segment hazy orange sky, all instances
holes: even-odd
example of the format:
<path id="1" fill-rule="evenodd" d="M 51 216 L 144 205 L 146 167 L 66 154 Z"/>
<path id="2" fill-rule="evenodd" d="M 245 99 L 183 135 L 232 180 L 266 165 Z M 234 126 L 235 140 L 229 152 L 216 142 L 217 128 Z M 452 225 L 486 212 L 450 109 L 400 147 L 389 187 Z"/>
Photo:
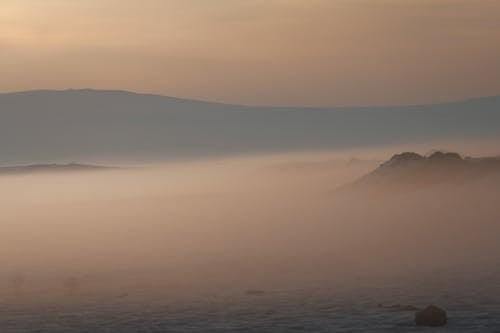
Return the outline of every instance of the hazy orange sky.
<path id="1" fill-rule="evenodd" d="M 0 0 L 0 92 L 32 89 L 101 88 L 130 90 L 176 96 L 246 104 L 298 105 L 347 105 L 420 103 L 452 100 L 500 93 L 500 1 L 496 0 Z"/>

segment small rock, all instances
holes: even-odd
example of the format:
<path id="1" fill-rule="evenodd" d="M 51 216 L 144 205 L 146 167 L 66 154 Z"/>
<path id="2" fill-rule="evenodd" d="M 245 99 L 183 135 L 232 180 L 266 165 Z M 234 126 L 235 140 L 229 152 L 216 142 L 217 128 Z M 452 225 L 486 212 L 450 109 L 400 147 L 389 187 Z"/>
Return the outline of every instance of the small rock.
<path id="1" fill-rule="evenodd" d="M 433 327 L 444 326 L 447 322 L 447 315 L 446 311 L 440 308 L 433 305 L 431 305 L 426 308 L 420 311 L 415 314 L 415 324 L 418 326 L 428 326 Z"/>

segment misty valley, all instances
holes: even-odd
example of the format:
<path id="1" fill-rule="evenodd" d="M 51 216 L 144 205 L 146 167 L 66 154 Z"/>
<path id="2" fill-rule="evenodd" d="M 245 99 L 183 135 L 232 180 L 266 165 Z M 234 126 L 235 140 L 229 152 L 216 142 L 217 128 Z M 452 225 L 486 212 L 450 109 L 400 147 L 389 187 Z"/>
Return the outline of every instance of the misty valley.
<path id="1" fill-rule="evenodd" d="M 0 333 L 373 333 L 400 332 L 500 333 L 500 0 L 0 0 Z"/>
<path id="2" fill-rule="evenodd" d="M 136 332 L 145 329 L 152 332 L 191 332 L 276 331 L 356 331 L 419 330 L 414 321 L 415 312 L 433 303 L 447 309 L 449 331 L 488 331 L 500 325 L 500 263 L 498 259 L 500 158 L 463 157 L 453 153 L 434 152 L 424 155 L 408 152 L 391 156 L 381 150 L 283 154 L 222 158 L 138 166 L 109 167 L 79 164 L 48 164 L 0 168 L 2 231 L 0 235 L 1 286 L 0 291 L 1 327 L 9 332 L 28 331 L 34 327 L 51 332 Z"/>

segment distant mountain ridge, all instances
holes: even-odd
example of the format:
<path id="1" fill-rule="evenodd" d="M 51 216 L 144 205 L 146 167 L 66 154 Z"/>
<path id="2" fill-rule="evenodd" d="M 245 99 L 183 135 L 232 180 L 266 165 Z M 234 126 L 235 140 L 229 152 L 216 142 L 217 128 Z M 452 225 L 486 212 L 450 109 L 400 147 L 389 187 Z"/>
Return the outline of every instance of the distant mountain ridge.
<path id="1" fill-rule="evenodd" d="M 137 160 L 193 158 L 236 154 L 354 148 L 378 145 L 420 142 L 437 139 L 459 139 L 491 137 L 500 138 L 500 96 L 480 98 L 451 103 L 393 107 L 348 107 L 326 108 L 274 107 L 259 107 L 225 104 L 121 91 L 83 89 L 58 91 L 44 90 L 0 94 L 0 165 L 27 162 L 77 160 L 107 157 Z"/>
<path id="2" fill-rule="evenodd" d="M 93 171 L 113 169 L 114 168 L 109 167 L 94 165 L 71 163 L 67 164 L 36 164 L 28 165 L 8 166 L 0 167 L 0 175 L 26 174 L 52 172 L 65 172 L 88 171 Z"/>

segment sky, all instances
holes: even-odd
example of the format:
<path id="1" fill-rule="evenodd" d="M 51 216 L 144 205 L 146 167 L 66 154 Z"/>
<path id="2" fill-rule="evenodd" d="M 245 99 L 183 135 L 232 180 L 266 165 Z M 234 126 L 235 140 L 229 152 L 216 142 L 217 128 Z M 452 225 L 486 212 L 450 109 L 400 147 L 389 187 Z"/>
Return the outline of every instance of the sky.
<path id="1" fill-rule="evenodd" d="M 0 92 L 36 89 L 57 89 L 78 88 L 119 89 L 240 104 L 315 106 L 416 104 L 456 100 L 500 94 L 500 1 L 496 0 L 0 0 Z"/>

